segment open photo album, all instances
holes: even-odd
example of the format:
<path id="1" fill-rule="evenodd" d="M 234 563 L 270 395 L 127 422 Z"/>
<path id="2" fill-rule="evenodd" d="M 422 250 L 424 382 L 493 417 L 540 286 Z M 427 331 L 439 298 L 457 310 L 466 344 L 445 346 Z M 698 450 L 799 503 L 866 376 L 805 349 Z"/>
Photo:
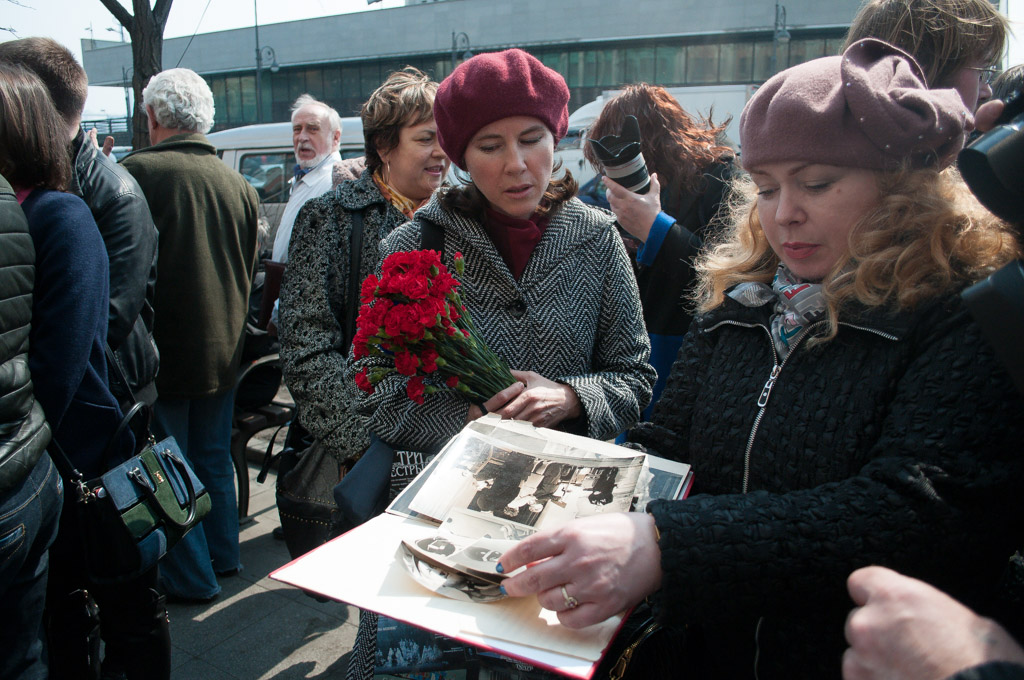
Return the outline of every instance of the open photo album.
<path id="1" fill-rule="evenodd" d="M 505 576 L 494 569 L 503 553 L 518 541 L 538 531 L 556 528 L 576 518 L 608 512 L 643 511 L 648 501 L 658 498 L 679 499 L 687 495 L 692 479 L 689 466 L 611 444 L 488 415 L 469 424 L 443 448 L 383 514 L 270 574 L 274 579 L 456 639 L 479 648 L 523 660 L 572 677 L 589 678 L 621 624 L 621 615 L 580 631 L 561 627 L 554 613 L 541 608 L 536 598 L 506 598 L 498 587 Z"/>

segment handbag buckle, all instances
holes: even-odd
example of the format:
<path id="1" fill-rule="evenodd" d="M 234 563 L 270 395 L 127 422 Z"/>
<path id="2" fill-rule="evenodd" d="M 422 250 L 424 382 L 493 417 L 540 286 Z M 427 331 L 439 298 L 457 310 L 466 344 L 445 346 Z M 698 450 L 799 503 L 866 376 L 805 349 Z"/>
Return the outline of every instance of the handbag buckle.
<path id="1" fill-rule="evenodd" d="M 127 476 L 141 486 L 142 486 L 151 491 L 156 491 L 150 484 L 150 480 L 143 473 L 139 467 L 134 467 L 128 471 Z M 163 481 L 158 478 L 158 482 Z"/>

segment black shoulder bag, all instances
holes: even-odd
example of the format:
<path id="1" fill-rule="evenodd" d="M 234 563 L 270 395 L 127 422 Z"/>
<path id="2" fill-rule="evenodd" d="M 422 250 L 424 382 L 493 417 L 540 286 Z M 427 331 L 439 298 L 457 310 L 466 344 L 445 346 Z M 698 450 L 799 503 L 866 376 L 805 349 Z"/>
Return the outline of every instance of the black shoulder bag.
<path id="1" fill-rule="evenodd" d="M 344 528 L 335 500 L 334 488 L 345 475 L 348 463 L 337 460 L 318 440 L 296 436 L 290 431 L 285 447 L 276 457 L 271 454 L 276 435 L 271 439 L 258 480 L 262 482 L 274 460 L 279 460 L 278 476 L 275 492 L 282 530 L 290 554 L 293 559 L 319 546 L 343 532 Z M 348 348 L 354 335 L 359 303 L 361 254 L 364 228 L 364 216 L 361 211 L 351 212 L 350 258 L 344 346 Z M 298 430 L 297 420 L 293 418 L 290 428 Z"/>
<path id="2" fill-rule="evenodd" d="M 142 414 L 146 419 L 136 440 L 135 456 L 87 482 L 54 438 L 49 449 L 57 454 L 52 457 L 71 494 L 81 527 L 86 570 L 90 578 L 96 583 L 116 583 L 137 577 L 155 566 L 161 557 L 206 516 L 212 506 L 209 495 L 184 458 L 175 440 L 171 436 L 156 444 L 148 433 L 149 406 L 137 400 L 124 416 L 107 445 L 102 458 L 105 463 L 111 459 L 125 433 Z M 111 350 L 107 346 L 109 370 L 122 381 L 128 395 L 134 401 L 132 390 L 116 362 L 110 360 Z"/>

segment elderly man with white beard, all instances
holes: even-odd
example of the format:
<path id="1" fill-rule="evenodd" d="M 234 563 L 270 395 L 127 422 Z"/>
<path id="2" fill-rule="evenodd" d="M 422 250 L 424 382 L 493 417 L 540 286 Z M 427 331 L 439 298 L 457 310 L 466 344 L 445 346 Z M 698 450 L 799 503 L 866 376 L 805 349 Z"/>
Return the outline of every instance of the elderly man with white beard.
<path id="1" fill-rule="evenodd" d="M 288 202 L 282 215 L 273 246 L 273 261 L 283 263 L 287 261 L 289 244 L 295 220 L 302 206 L 309 200 L 317 197 L 330 190 L 332 185 L 332 170 L 335 164 L 342 162 L 339 150 L 342 128 L 341 118 L 335 109 L 307 94 L 303 94 L 294 103 L 292 109 L 293 143 L 296 160 L 295 173 Z"/>

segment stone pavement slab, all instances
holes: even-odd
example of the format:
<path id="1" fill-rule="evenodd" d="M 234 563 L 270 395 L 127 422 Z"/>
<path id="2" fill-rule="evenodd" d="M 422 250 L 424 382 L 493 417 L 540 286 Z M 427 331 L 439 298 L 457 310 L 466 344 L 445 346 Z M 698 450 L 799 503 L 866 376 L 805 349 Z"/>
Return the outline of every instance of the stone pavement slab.
<path id="1" fill-rule="evenodd" d="M 283 541 L 274 539 L 271 534 L 279 522 L 274 496 L 275 474 L 271 474 L 263 485 L 254 481 L 259 468 L 250 463 L 250 515 L 240 532 L 242 572 L 235 576 L 220 579 L 222 593 L 213 603 L 206 605 L 169 604 L 172 645 L 172 680 L 282 680 L 316 678 L 344 678 L 358 623 L 358 610 L 337 602 L 319 603 L 296 589 L 269 579 L 267 574 L 290 561 Z"/>

